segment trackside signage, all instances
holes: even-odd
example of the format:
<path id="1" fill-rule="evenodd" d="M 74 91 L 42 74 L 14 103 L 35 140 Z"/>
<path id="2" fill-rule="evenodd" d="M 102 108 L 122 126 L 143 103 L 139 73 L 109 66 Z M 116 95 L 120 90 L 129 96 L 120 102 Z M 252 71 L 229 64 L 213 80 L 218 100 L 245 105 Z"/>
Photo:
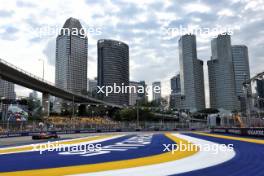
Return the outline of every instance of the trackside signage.
<path id="1" fill-rule="evenodd" d="M 233 134 L 245 136 L 255 136 L 264 137 L 264 128 L 213 128 L 212 127 L 211 132 L 216 133 L 222 133 Z"/>
<path id="2" fill-rule="evenodd" d="M 248 129 L 250 130 L 247 130 L 247 134 L 249 135 L 256 136 L 264 136 L 264 129 L 254 129 L 256 130 L 252 129 Z"/>

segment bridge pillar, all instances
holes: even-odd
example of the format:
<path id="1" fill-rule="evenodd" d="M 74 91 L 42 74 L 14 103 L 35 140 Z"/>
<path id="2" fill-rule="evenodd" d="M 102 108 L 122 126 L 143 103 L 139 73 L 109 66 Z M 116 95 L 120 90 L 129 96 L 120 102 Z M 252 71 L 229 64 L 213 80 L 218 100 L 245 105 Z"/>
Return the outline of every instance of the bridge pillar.
<path id="1" fill-rule="evenodd" d="M 49 94 L 47 93 L 43 93 L 42 96 L 42 112 L 44 116 L 48 117 L 49 115 L 50 107 L 49 98 Z"/>

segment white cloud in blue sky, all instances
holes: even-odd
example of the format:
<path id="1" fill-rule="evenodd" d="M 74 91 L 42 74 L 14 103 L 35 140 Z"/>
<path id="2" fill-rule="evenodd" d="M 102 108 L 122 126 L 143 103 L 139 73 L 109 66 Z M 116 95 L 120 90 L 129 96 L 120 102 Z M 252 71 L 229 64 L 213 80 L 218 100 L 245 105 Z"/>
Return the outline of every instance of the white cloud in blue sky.
<path id="1" fill-rule="evenodd" d="M 55 36 L 48 36 L 41 38 L 32 34 L 32 30 L 47 26 L 56 27 L 60 28 L 68 17 L 78 18 L 84 27 L 100 28 L 103 35 L 96 35 L 92 34 L 88 36 L 88 40 L 89 46 L 88 51 L 89 55 L 88 62 L 88 77 L 91 78 L 95 77 L 97 73 L 96 66 L 97 62 L 96 43 L 98 39 L 105 38 L 117 39 L 126 42 L 130 47 L 130 70 L 131 80 L 146 80 L 149 84 L 154 81 L 161 80 L 165 89 L 163 94 L 168 94 L 169 86 L 169 79 L 179 71 L 178 58 L 178 42 L 179 36 L 171 37 L 165 35 L 163 29 L 170 27 L 176 28 L 180 26 L 194 26 L 202 28 L 212 28 L 216 26 L 229 27 L 237 28 L 232 37 L 232 44 L 244 44 L 248 46 L 249 50 L 251 72 L 252 76 L 258 72 L 263 71 L 264 65 L 263 51 L 264 47 L 264 2 L 261 0 L 193 0 L 189 1 L 183 0 L 137 0 L 103 0 L 99 1 L 93 0 L 71 0 L 58 1 L 60 0 L 30 1 L 20 0 L 16 1 L 2 0 L 0 8 L 0 47 L 1 53 L 0 57 L 29 71 L 34 74 L 41 76 L 42 72 L 42 66 L 38 59 L 43 57 L 46 61 L 46 79 L 54 82 Z M 211 55 L 210 44 L 211 38 L 205 37 L 197 36 L 197 41 L 198 57 L 205 61 L 209 60 Z M 206 61 L 205 64 L 205 75 L 207 75 Z M 207 96 L 208 94 L 208 87 L 206 86 Z"/>

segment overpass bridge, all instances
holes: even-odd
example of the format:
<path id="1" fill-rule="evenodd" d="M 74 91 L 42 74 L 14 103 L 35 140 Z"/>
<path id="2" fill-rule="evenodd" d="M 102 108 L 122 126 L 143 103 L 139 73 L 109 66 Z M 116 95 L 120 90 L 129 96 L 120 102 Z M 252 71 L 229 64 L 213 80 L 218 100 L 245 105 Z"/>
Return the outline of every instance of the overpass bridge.
<path id="1" fill-rule="evenodd" d="M 42 100 L 44 111 L 44 113 L 49 113 L 49 95 L 52 95 L 56 97 L 71 101 L 82 104 L 82 103 L 86 104 L 88 103 L 103 104 L 108 106 L 122 108 L 122 106 L 120 105 L 109 103 L 98 99 L 83 95 L 74 93 L 57 87 L 54 84 L 32 74 L 11 64 L 0 58 L 0 78 L 7 81 L 23 86 L 27 88 L 42 92 L 43 96 Z"/>

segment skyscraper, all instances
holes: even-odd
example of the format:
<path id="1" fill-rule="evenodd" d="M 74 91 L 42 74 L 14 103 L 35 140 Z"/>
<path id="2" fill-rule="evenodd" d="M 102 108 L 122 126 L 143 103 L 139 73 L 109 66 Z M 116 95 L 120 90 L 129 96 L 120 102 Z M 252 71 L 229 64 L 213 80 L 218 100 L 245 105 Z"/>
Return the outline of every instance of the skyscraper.
<path id="1" fill-rule="evenodd" d="M 211 41 L 211 49 L 212 53 L 211 60 L 207 61 L 208 67 L 209 80 L 210 100 L 210 104 L 211 108 L 223 109 L 231 111 L 238 109 L 238 99 L 236 95 L 235 80 L 235 76 L 232 58 L 231 39 L 230 35 L 226 35 L 222 34 L 224 35 L 219 35 Z"/>
<path id="2" fill-rule="evenodd" d="M 247 110 L 246 109 L 245 94 L 243 88 L 243 82 L 244 82 L 249 79 L 250 79 L 249 59 L 248 56 L 248 50 L 247 46 L 243 45 L 233 45 L 232 48 L 232 58 L 234 70 L 235 79 L 236 95 L 239 98 L 240 102 L 240 109 L 243 111 Z M 249 94 L 251 94 L 251 89 L 249 89 Z"/>
<path id="3" fill-rule="evenodd" d="M 16 97 L 15 91 L 14 88 L 14 84 L 10 82 L 0 79 L 0 96 L 1 98 L 10 99 L 15 99 Z"/>
<path id="4" fill-rule="evenodd" d="M 172 77 L 171 80 L 171 93 L 169 99 L 170 107 L 173 108 L 181 109 L 181 107 L 180 103 L 176 104 L 177 101 L 181 95 L 180 79 L 180 74 L 176 74 L 178 75 Z"/>
<path id="5" fill-rule="evenodd" d="M 180 74 L 176 74 L 178 75 L 172 77 L 171 80 L 171 93 L 179 93 L 181 91 L 180 82 Z"/>
<path id="6" fill-rule="evenodd" d="M 111 40 L 107 39 L 102 39 L 97 42 L 98 55 L 98 86 L 102 87 L 103 86 L 114 86 L 114 82 L 117 86 L 129 86 L 129 46 L 126 44 L 120 41 Z M 107 96 L 105 96 L 105 94 L 100 95 L 100 98 L 108 102 L 117 104 L 122 105 L 128 105 L 129 103 L 129 92 L 125 93 L 111 93 Z"/>
<path id="7" fill-rule="evenodd" d="M 14 100 L 16 97 L 15 91 L 14 88 L 14 84 L 10 82 L 0 79 L 0 101 L 2 101 L 4 99 Z M 3 104 L 3 102 L 1 102 L 1 107 L 0 105 L 1 111 L 0 109 L 1 113 L 2 120 L 7 120 L 7 116 L 8 104 Z"/>
<path id="8" fill-rule="evenodd" d="M 141 86 L 143 85 L 139 83 L 141 82 L 130 81 L 130 86 L 131 86 L 135 87 L 135 91 L 131 92 L 130 91 L 129 98 L 129 104 L 130 106 L 134 106 L 137 102 L 138 101 L 142 98 L 140 97 L 138 92 L 139 86 Z"/>
<path id="9" fill-rule="evenodd" d="M 30 94 L 29 92 L 29 98 L 32 99 L 37 99 L 38 98 L 37 91 L 33 90 Z"/>
<path id="10" fill-rule="evenodd" d="M 152 93 L 153 99 L 158 105 L 160 103 L 161 99 L 161 82 L 157 81 L 155 82 L 153 82 L 152 85 Z"/>
<path id="11" fill-rule="evenodd" d="M 146 90 L 147 86 L 145 82 L 146 81 L 139 81 L 139 83 L 143 88 L 144 86 L 144 92 L 143 93 L 139 92 L 138 91 L 138 95 L 141 101 L 142 102 L 146 103 L 148 100 L 148 92 Z"/>
<path id="12" fill-rule="evenodd" d="M 147 101 L 147 92 L 144 90 L 146 90 L 146 86 L 145 81 L 140 81 L 138 82 L 134 81 L 130 81 L 130 86 L 133 86 L 137 89 L 136 90 L 135 92 L 131 92 L 129 96 L 129 105 L 131 106 L 136 105 L 137 101 L 140 103 L 146 103 Z"/>
<path id="13" fill-rule="evenodd" d="M 57 37 L 56 42 L 56 64 L 55 71 L 56 73 L 55 78 L 55 82 L 56 86 L 61 88 L 72 92 L 81 94 L 83 91 L 87 91 L 87 64 L 88 44 L 88 40 L 83 31 L 82 27 L 78 19 L 72 18 L 67 19 L 60 33 Z"/>
<path id="14" fill-rule="evenodd" d="M 88 90 L 88 94 L 93 97 L 96 97 L 97 87 L 97 78 L 93 79 L 95 80 L 89 79 L 88 80 L 87 86 Z"/>
<path id="15" fill-rule="evenodd" d="M 202 61 L 197 58 L 196 43 L 196 39 L 195 35 L 183 35 L 179 40 L 179 52 L 180 74 L 180 78 L 181 94 L 185 97 L 183 100 L 182 104 L 184 104 L 184 109 L 187 109 L 191 111 L 197 111 L 205 108 L 204 84 L 203 67 L 203 61 Z"/>

